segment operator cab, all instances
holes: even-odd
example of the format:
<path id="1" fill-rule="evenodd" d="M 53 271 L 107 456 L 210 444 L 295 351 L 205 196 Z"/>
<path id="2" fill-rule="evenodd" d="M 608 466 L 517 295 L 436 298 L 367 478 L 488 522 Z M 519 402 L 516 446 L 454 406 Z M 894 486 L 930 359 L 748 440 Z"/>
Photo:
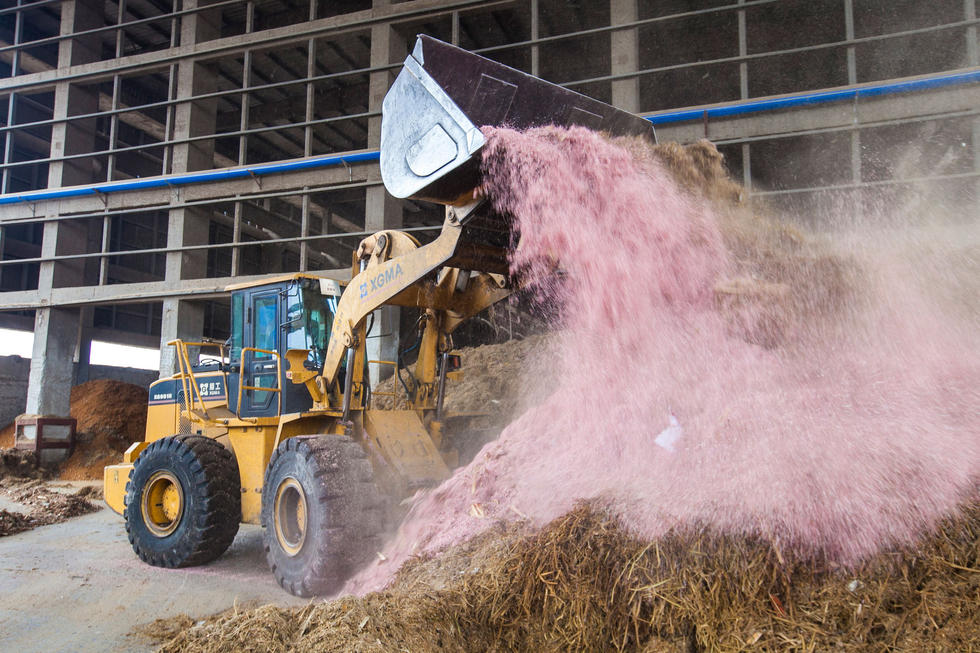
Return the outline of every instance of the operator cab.
<path id="1" fill-rule="evenodd" d="M 305 411 L 312 408 L 312 398 L 304 385 L 294 384 L 286 378 L 287 367 L 286 352 L 291 349 L 310 350 L 304 365 L 309 370 L 321 370 L 342 286 L 336 280 L 301 273 L 257 283 L 231 286 L 231 336 L 228 342 L 228 408 L 242 417 L 260 417 Z"/>

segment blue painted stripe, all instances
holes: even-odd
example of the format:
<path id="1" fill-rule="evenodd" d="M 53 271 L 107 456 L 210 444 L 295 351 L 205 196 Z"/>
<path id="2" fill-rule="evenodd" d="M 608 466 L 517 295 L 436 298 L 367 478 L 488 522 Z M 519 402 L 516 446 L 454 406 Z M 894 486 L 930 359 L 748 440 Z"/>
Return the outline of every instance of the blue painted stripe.
<path id="1" fill-rule="evenodd" d="M 293 161 L 271 163 L 239 168 L 197 172 L 172 176 L 104 183 L 99 185 L 51 190 L 41 190 L 0 196 L 0 205 L 103 194 L 178 186 L 207 182 L 223 181 L 321 168 L 338 165 L 377 161 L 380 157 L 378 150 L 344 155 L 328 155 Z"/>
<path id="2" fill-rule="evenodd" d="M 28 192 L 0 196 L 0 205 L 131 191 L 177 186 L 206 182 L 234 180 L 248 177 L 299 171 L 339 165 L 378 161 L 380 157 L 378 150 L 346 155 L 327 155 L 292 161 L 257 165 L 248 167 L 182 174 L 173 176 L 105 183 L 100 185 Z M 709 118 L 718 118 L 861 98 L 920 91 L 980 82 L 980 69 L 906 81 L 870 85 L 854 88 L 801 94 L 771 99 L 751 101 L 702 109 L 687 109 L 645 116 L 653 125 L 660 125 Z"/>
<path id="3" fill-rule="evenodd" d="M 646 116 L 647 120 L 656 125 L 704 119 L 725 117 L 854 99 L 928 90 L 950 86 L 980 82 L 980 70 L 899 82 L 878 84 L 854 88 L 794 95 L 778 98 L 753 101 L 701 109 L 688 109 Z"/>

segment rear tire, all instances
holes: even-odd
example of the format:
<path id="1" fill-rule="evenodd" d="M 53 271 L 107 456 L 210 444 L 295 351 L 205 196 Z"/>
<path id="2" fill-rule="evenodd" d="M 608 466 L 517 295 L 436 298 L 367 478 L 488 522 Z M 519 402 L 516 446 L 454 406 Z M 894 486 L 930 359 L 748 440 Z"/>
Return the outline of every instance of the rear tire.
<path id="1" fill-rule="evenodd" d="M 373 470 L 361 446 L 346 435 L 295 436 L 283 442 L 273 454 L 265 475 L 262 512 L 263 540 L 269 566 L 280 585 L 292 594 L 305 597 L 335 593 L 349 577 L 380 550 L 384 502 L 373 479 Z"/>
<path id="2" fill-rule="evenodd" d="M 241 498 L 238 468 L 232 454 L 218 442 L 202 436 L 181 435 L 163 438 L 150 444 L 136 459 L 126 487 L 126 507 L 124 511 L 127 532 L 134 551 L 145 562 L 154 566 L 169 568 L 185 567 L 205 564 L 214 560 L 227 550 L 237 534 L 241 518 Z"/>

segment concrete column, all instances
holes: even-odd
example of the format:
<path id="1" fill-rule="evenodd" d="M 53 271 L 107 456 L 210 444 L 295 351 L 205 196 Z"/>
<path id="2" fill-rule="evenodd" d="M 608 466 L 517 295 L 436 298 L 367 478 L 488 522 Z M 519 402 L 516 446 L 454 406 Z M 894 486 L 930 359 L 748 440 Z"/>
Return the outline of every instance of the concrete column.
<path id="1" fill-rule="evenodd" d="M 199 303 L 186 300 L 164 299 L 162 308 L 161 335 L 160 374 L 161 378 L 172 375 L 180 370 L 175 348 L 166 345 L 169 340 L 179 339 L 191 341 L 197 341 L 202 337 L 204 325 L 204 306 Z"/>
<path id="2" fill-rule="evenodd" d="M 976 25 L 970 25 L 966 31 L 967 66 L 974 66 L 980 65 L 980 55 L 977 54 L 980 49 L 980 42 L 978 42 L 978 30 Z M 976 19 L 977 15 L 976 0 L 964 0 L 964 20 L 969 21 Z"/>
<path id="3" fill-rule="evenodd" d="M 747 34 L 746 13 L 744 9 L 740 9 L 737 14 L 738 28 L 738 36 L 739 56 L 743 57 L 747 56 Z M 742 60 L 739 64 L 740 88 L 740 96 L 743 100 L 749 98 L 748 77 L 748 66 L 747 61 Z M 738 4 L 743 5 L 746 0 L 738 0 Z"/>
<path id="4" fill-rule="evenodd" d="M 174 112 L 174 140 L 214 134 L 217 104 L 215 99 L 199 100 L 190 99 L 217 89 L 212 65 L 182 61 L 176 67 L 176 97 L 189 100 L 176 105 Z M 162 303 L 160 376 L 168 376 L 177 372 L 179 368 L 175 350 L 165 343 L 177 339 L 198 340 L 203 336 L 204 318 L 203 306 L 188 300 L 167 299 Z M 182 208 L 169 211 L 167 248 L 207 244 L 209 240 L 209 214 L 199 209 Z M 206 277 L 207 249 L 167 252 L 165 280 L 176 286 L 183 280 Z M 173 145 L 173 173 L 212 169 L 214 156 L 213 141 L 207 139 Z M 220 14 L 215 10 L 186 15 L 182 18 L 180 40 L 182 46 L 216 38 L 220 32 Z M 186 0 L 184 8 L 189 9 L 210 4 L 202 0 Z"/>
<path id="5" fill-rule="evenodd" d="M 974 186 L 974 205 L 980 209 L 980 117 L 974 117 L 972 123 L 972 144 L 974 160 L 974 170 L 976 174 Z M 973 67 L 980 65 L 980 42 L 978 42 L 978 28 L 972 24 L 966 31 L 967 65 Z M 974 20 L 977 16 L 977 5 L 976 0 L 964 0 L 964 20 Z"/>
<path id="6" fill-rule="evenodd" d="M 389 24 L 378 24 L 371 28 L 370 64 L 372 68 L 402 61 L 414 43 L 407 43 Z M 397 69 L 370 73 L 369 81 L 369 111 L 380 111 L 385 94 L 398 73 Z M 369 118 L 368 133 L 368 148 L 378 148 L 380 144 L 380 133 L 381 117 Z M 392 4 L 391 0 L 374 0 L 372 4 L 374 8 L 384 7 Z"/>
<path id="7" fill-rule="evenodd" d="M 79 326 L 78 309 L 52 309 L 37 310 L 35 322 L 35 332 L 28 385 L 26 412 L 30 414 L 68 416 L 70 407 L 70 393 L 73 382 L 73 361 Z"/>
<path id="8" fill-rule="evenodd" d="M 41 308 L 35 312 L 34 339 L 28 385 L 26 413 L 67 416 L 74 373 L 74 361 L 81 323 L 80 309 Z M 61 222 L 45 222 L 41 250 L 44 258 L 86 252 L 93 236 L 86 222 L 67 220 Z M 72 260 L 60 262 L 50 261 L 42 263 L 39 270 L 38 293 L 42 297 L 50 294 L 53 288 L 97 282 L 97 261 Z M 50 154 L 52 158 L 94 151 L 95 120 L 73 121 L 53 124 Z M 55 119 L 96 111 L 98 106 L 97 94 L 65 80 L 55 84 L 53 115 Z M 61 35 L 68 35 L 102 26 L 103 4 L 88 0 L 67 0 L 61 4 Z M 48 188 L 90 183 L 94 180 L 93 160 L 86 157 L 67 161 L 53 161 L 49 166 Z M 61 40 L 59 47 L 59 69 L 96 61 L 100 53 L 98 37 L 87 37 Z"/>
<path id="9" fill-rule="evenodd" d="M 392 306 L 385 306 L 375 312 L 374 326 L 368 335 L 367 353 L 369 360 L 396 360 L 399 344 L 400 308 Z M 385 229 L 399 229 L 402 225 L 403 214 L 400 202 L 385 192 L 383 185 L 367 188 L 365 230 L 370 232 Z M 372 385 L 393 374 L 393 367 L 384 365 L 371 365 L 371 381 Z"/>
<path id="10" fill-rule="evenodd" d="M 638 30 L 634 27 L 611 32 L 611 75 L 634 73 L 639 69 Z M 613 80 L 611 92 L 612 104 L 621 109 L 631 112 L 640 112 L 639 79 L 635 77 Z M 632 23 L 638 19 L 637 0 L 610 0 L 610 22 L 612 26 Z"/>
<path id="11" fill-rule="evenodd" d="M 74 384 L 76 385 L 87 382 L 90 377 L 90 363 L 92 339 L 91 334 L 93 323 L 94 312 L 92 307 L 80 308 L 80 321 L 76 348 L 77 354 L 77 365 L 75 369 L 75 373 Z"/>
<path id="12" fill-rule="evenodd" d="M 530 0 L 531 26 L 531 40 L 536 42 L 540 35 L 540 19 L 539 0 Z M 531 50 L 531 74 L 534 76 L 539 76 L 540 60 L 540 49 L 538 45 L 532 45 Z"/>
<path id="13" fill-rule="evenodd" d="M 742 162 L 742 184 L 747 195 L 751 197 L 752 191 L 751 160 L 751 148 L 748 142 L 741 144 Z M 738 28 L 738 38 L 739 56 L 743 57 L 747 56 L 747 26 L 745 9 L 740 9 L 737 14 Z M 749 98 L 748 63 L 742 60 L 739 64 L 740 98 L 744 100 Z M 738 4 L 744 4 L 746 0 L 738 0 Z"/>
<path id="14" fill-rule="evenodd" d="M 375 312 L 374 326 L 368 335 L 367 353 L 369 360 L 394 360 L 397 355 L 399 339 L 400 309 L 388 306 Z M 401 227 L 403 218 L 401 204 L 387 193 L 382 185 L 377 185 L 366 189 L 365 220 L 365 230 L 370 232 L 385 229 L 397 229 Z M 411 46 L 390 25 L 375 25 L 371 32 L 371 52 L 370 63 L 372 67 L 381 66 L 403 60 Z M 380 111 L 384 97 L 398 70 L 371 73 L 369 85 L 369 111 Z M 368 146 L 375 149 L 380 145 L 381 118 L 370 118 L 369 125 Z M 375 384 L 393 373 L 391 366 L 371 365 L 371 383 Z M 374 0 L 373 4 L 375 8 L 391 4 L 390 0 Z"/>
<path id="15" fill-rule="evenodd" d="M 853 184 L 860 186 L 863 178 L 862 174 L 861 141 L 861 134 L 857 124 L 857 116 L 855 112 L 855 125 L 850 134 L 851 157 L 850 155 L 851 179 Z M 849 42 L 855 38 L 853 0 L 844 0 L 845 22 L 845 37 Z M 848 84 L 853 85 L 857 83 L 856 55 L 856 47 L 852 45 L 847 47 L 847 66 Z M 859 194 L 861 201 L 854 207 L 858 218 L 864 213 L 863 209 L 864 205 L 863 194 Z"/>

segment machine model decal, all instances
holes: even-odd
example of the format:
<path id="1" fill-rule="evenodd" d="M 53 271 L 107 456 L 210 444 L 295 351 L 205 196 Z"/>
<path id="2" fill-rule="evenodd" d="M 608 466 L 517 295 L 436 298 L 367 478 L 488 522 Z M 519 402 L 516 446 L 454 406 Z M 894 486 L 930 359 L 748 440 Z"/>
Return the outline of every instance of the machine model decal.
<path id="1" fill-rule="evenodd" d="M 179 395 L 182 391 L 182 384 L 176 379 L 164 379 L 152 385 L 149 391 L 149 405 L 173 404 L 178 402 Z M 201 398 L 206 401 L 217 401 L 226 399 L 226 393 L 224 379 L 220 376 L 211 376 L 197 379 L 198 387 Z"/>
<path id="2" fill-rule="evenodd" d="M 371 278 L 366 282 L 360 284 L 360 298 L 363 299 L 372 295 L 402 275 L 403 271 L 400 263 L 396 263 L 394 268 L 390 267 L 384 271 L 378 273 L 375 277 Z"/>
<path id="3" fill-rule="evenodd" d="M 200 394 L 203 399 L 225 399 L 225 392 L 223 380 L 217 379 L 219 380 L 209 381 L 200 380 L 198 383 Z"/>

